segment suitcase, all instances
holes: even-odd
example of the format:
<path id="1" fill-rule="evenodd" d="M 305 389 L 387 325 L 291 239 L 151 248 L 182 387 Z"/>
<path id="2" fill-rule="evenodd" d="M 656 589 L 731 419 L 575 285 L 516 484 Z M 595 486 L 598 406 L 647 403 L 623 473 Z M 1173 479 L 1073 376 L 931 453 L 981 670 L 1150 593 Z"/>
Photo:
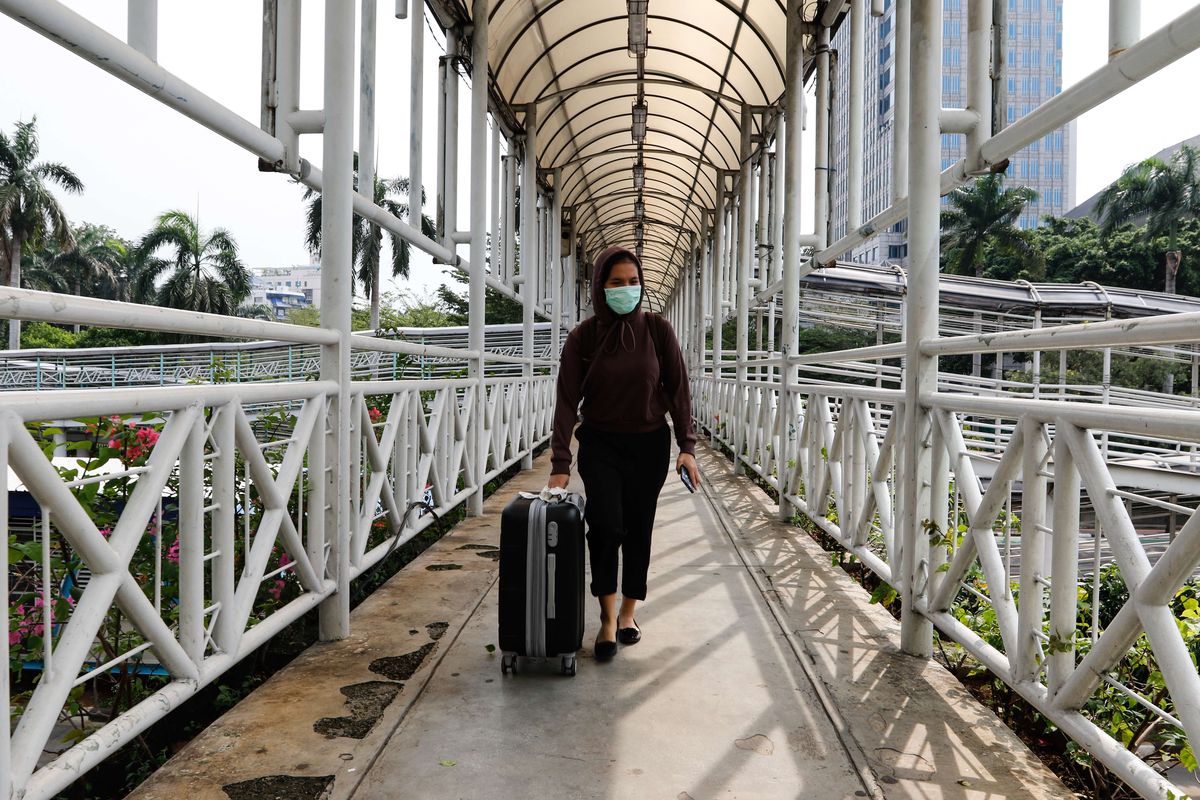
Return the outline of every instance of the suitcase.
<path id="1" fill-rule="evenodd" d="M 502 512 L 501 525 L 499 574 L 499 645 L 502 652 L 502 673 L 517 672 L 517 658 L 560 658 L 562 674 L 570 676 L 576 674 L 576 654 L 582 645 L 584 626 L 584 498 L 576 493 L 560 493 L 551 501 L 524 494 L 511 501 Z"/>

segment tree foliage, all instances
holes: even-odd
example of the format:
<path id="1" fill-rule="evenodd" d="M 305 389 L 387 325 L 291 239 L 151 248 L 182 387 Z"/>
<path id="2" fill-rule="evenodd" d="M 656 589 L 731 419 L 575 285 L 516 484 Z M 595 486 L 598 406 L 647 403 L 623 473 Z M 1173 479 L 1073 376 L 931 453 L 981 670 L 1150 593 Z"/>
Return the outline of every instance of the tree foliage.
<path id="1" fill-rule="evenodd" d="M 1039 280 L 1042 272 L 1042 257 L 1028 233 L 1017 228 L 1014 224 L 1027 204 L 1036 199 L 1038 193 L 1027 187 L 1005 188 L 1003 173 L 991 173 L 953 191 L 948 197 L 948 206 L 941 214 L 942 268 L 949 273 L 983 277 L 989 254 L 998 252 L 1010 254 L 1024 260 L 1029 276 Z"/>

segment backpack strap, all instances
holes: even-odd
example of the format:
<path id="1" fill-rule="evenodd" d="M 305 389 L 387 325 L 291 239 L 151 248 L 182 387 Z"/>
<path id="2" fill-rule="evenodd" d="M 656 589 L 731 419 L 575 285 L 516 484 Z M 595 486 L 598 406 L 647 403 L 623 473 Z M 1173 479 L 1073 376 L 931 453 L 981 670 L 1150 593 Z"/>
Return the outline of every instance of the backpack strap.
<path id="1" fill-rule="evenodd" d="M 595 356 L 597 344 L 596 339 L 597 328 L 596 317 L 592 316 L 580 324 L 580 356 L 584 366 L 584 376 L 583 381 L 585 384 Z M 652 312 L 644 312 L 646 316 L 652 343 L 654 347 L 660 370 L 660 383 L 663 366 L 662 353 L 666 347 L 665 340 L 664 320 L 659 314 Z"/>

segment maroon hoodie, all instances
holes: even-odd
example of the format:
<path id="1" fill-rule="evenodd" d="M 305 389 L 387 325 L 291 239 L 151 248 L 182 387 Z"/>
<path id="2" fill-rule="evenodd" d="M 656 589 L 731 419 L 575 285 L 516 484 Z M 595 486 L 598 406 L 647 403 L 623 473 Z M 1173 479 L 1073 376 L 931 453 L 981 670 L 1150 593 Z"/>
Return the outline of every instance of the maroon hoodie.
<path id="1" fill-rule="evenodd" d="M 595 261 L 592 285 L 592 300 L 595 319 L 583 322 L 568 334 L 561 356 L 552 439 L 552 474 L 569 474 L 571 463 L 570 442 L 581 398 L 583 419 L 591 429 L 624 433 L 652 431 L 662 426 L 669 412 L 680 451 L 693 454 L 696 437 L 692 425 L 690 390 L 686 368 L 675 333 L 665 319 L 661 318 L 663 352 L 658 354 L 647 313 L 641 310 L 641 300 L 632 312 L 619 316 L 605 302 L 604 285 L 615 262 L 627 260 L 636 264 L 640 283 L 643 279 L 642 266 L 633 252 L 614 246 L 602 252 Z M 588 340 L 596 344 L 589 364 L 584 365 L 580 329 L 596 325 Z"/>

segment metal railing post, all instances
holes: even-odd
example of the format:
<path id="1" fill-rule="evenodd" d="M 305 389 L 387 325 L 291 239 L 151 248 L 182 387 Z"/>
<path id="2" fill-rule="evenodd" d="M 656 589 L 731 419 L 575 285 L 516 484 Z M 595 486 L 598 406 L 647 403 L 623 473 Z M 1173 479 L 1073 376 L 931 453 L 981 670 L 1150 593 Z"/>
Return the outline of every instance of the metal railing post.
<path id="1" fill-rule="evenodd" d="M 321 379 L 339 383 L 328 417 L 330 463 L 343 466 L 350 464 L 350 345 L 352 278 L 351 249 L 354 76 L 354 7 L 348 0 L 330 0 L 325 9 L 324 107 L 326 118 L 323 140 L 322 248 L 321 257 L 322 325 L 340 334 L 337 343 L 322 346 Z M 337 591 L 321 604 L 319 627 L 321 640 L 343 639 L 349 632 L 350 547 L 352 514 L 350 503 L 352 478 L 349 469 L 337 468 L 325 471 L 327 499 L 324 530 L 332 546 Z"/>
<path id="2" fill-rule="evenodd" d="M 420 230 L 423 205 L 423 176 L 422 171 L 423 141 L 425 2 L 414 2 L 410 15 L 410 46 L 409 165 L 408 169 L 409 185 L 408 216 L 410 224 Z"/>

